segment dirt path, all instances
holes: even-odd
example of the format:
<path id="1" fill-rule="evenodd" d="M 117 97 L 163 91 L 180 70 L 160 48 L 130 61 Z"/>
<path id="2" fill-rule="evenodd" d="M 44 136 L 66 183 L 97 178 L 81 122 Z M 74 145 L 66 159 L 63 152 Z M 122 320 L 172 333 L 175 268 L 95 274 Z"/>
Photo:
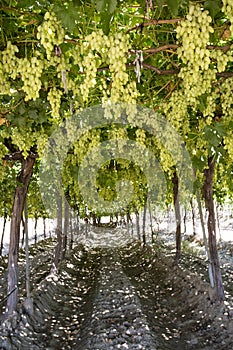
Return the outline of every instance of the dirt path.
<path id="1" fill-rule="evenodd" d="M 60 265 L 60 273 L 46 277 L 36 286 L 35 282 L 41 277 L 48 266 L 41 266 L 41 272 L 36 257 L 32 259 L 34 265 L 31 270 L 35 272 L 32 278 L 34 288 L 33 293 L 34 311 L 33 315 L 28 315 L 20 304 L 19 313 L 12 321 L 11 326 L 0 329 L 0 349 L 14 350 L 18 349 L 29 350 L 53 350 L 57 349 L 74 350 L 148 349 L 153 350 L 227 350 L 233 349 L 233 327 L 232 316 L 229 312 L 231 305 L 212 305 L 209 298 L 208 285 L 186 267 L 187 260 L 178 267 L 173 266 L 171 257 L 157 247 L 150 247 L 142 248 L 137 242 L 124 247 L 112 249 L 104 248 L 97 248 L 85 249 L 82 245 L 78 245 L 67 259 Z M 201 274 L 201 263 L 197 274 Z"/>
<path id="2" fill-rule="evenodd" d="M 150 328 L 146 317 L 141 308 L 141 304 L 135 289 L 132 285 L 122 269 L 121 264 L 115 250 L 107 249 L 102 259 L 102 265 L 100 271 L 100 277 L 98 283 L 97 293 L 93 305 L 93 310 L 90 321 L 87 343 L 85 349 L 92 350 L 99 350 L 129 349 L 134 350 L 141 349 L 156 350 L 156 345 L 155 336 Z"/>
<path id="3" fill-rule="evenodd" d="M 140 298 L 144 311 L 147 315 L 150 327 L 157 334 L 157 350 L 229 350 L 233 348 L 233 339 L 232 334 L 233 326 L 232 315 L 229 314 L 232 306 L 229 305 L 229 301 L 222 305 L 212 305 L 209 296 L 209 284 L 205 283 L 199 275 L 195 275 L 188 269 L 181 264 L 179 267 L 173 265 L 173 257 L 165 256 L 163 251 L 157 251 L 148 247 L 144 249 L 137 248 L 136 245 L 125 249 L 120 252 L 123 269 L 136 289 Z M 202 276 L 206 268 L 202 266 Z"/>

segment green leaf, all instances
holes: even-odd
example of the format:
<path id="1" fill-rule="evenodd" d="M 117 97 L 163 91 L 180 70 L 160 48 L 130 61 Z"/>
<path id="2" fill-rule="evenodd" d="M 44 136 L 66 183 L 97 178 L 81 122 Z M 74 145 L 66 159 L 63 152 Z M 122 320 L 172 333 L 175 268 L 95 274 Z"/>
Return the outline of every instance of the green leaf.
<path id="1" fill-rule="evenodd" d="M 101 13 L 101 17 L 102 29 L 105 35 L 108 35 L 110 30 L 110 24 L 112 17 L 112 15 L 107 13 L 103 13 L 102 15 Z"/>
<path id="2" fill-rule="evenodd" d="M 225 124 L 220 122 L 217 122 L 215 128 L 219 136 L 223 136 L 222 137 L 227 135 L 227 132 Z"/>
<path id="3" fill-rule="evenodd" d="M 77 21 L 79 17 L 79 13 L 75 7 L 71 4 L 67 7 L 64 7 L 56 5 L 53 9 L 57 16 L 61 21 L 64 27 L 67 28 L 68 31 L 73 32 L 74 29 L 76 25 L 76 21 Z"/>
<path id="4" fill-rule="evenodd" d="M 221 11 L 222 5 L 220 0 L 206 0 L 204 4 L 204 8 L 209 11 L 211 16 L 214 17 Z"/>
<path id="5" fill-rule="evenodd" d="M 82 6 L 83 5 L 81 0 L 72 0 L 73 4 L 73 5 L 79 7 L 77 6 Z"/>
<path id="6" fill-rule="evenodd" d="M 29 117 L 36 120 L 38 117 L 38 115 L 37 110 L 33 109 L 34 110 L 29 110 L 28 115 Z"/>
<path id="7" fill-rule="evenodd" d="M 96 0 L 95 2 L 96 10 L 100 12 L 104 12 L 110 14 L 111 14 L 116 10 L 117 4 L 117 0 Z"/>
<path id="8" fill-rule="evenodd" d="M 36 3 L 35 2 L 34 0 L 18 0 L 18 2 L 17 7 L 20 8 L 24 8 L 24 9 L 28 7 L 32 6 Z"/>
<path id="9" fill-rule="evenodd" d="M 159 7 L 162 7 L 166 2 L 166 0 L 157 0 L 157 3 Z"/>
<path id="10" fill-rule="evenodd" d="M 217 147 L 219 146 L 221 139 L 215 129 L 209 126 L 207 126 L 204 128 L 204 132 L 205 138 L 208 142 L 210 146 Z"/>
<path id="11" fill-rule="evenodd" d="M 207 94 L 204 94 L 200 96 L 199 101 L 198 110 L 199 108 L 200 112 L 202 112 L 206 109 L 207 105 Z"/>
<path id="12" fill-rule="evenodd" d="M 201 171 L 203 170 L 205 165 L 206 165 L 205 159 L 199 158 L 201 157 L 193 156 L 192 161 L 194 168 L 199 169 Z"/>
<path id="13" fill-rule="evenodd" d="M 18 107 L 18 111 L 20 115 L 23 115 L 26 111 L 26 109 L 24 105 L 22 104 Z"/>
<path id="14" fill-rule="evenodd" d="M 172 15 L 176 16 L 178 14 L 179 4 L 179 0 L 167 0 L 167 3 L 170 10 L 172 14 Z"/>

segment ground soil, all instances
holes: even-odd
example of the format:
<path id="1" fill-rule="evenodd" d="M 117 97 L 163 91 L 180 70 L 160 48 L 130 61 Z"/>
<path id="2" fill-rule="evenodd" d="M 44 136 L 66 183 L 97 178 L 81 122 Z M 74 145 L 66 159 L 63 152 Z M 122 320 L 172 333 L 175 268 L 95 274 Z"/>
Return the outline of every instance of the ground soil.
<path id="1" fill-rule="evenodd" d="M 156 350 L 229 350 L 233 348 L 233 302 L 232 261 L 230 244 L 220 247 L 220 253 L 226 293 L 226 300 L 223 304 L 211 303 L 211 289 L 208 282 L 207 265 L 204 258 L 197 254 L 196 249 L 186 249 L 178 266 L 174 265 L 174 253 L 171 246 L 159 240 L 153 245 L 143 247 L 140 242 L 135 241 L 125 246 L 107 250 L 103 248 L 92 248 L 88 249 L 79 244 L 67 256 L 65 260 L 61 263 L 59 272 L 54 275 L 49 275 L 52 259 L 52 255 L 55 242 L 50 239 L 31 248 L 32 292 L 34 311 L 31 315 L 27 312 L 23 301 L 25 297 L 23 254 L 20 272 L 20 300 L 18 312 L 10 322 L 2 326 L 0 330 L 0 349 L 22 349 L 27 350 L 48 349 L 73 349 L 86 350 L 86 337 L 90 335 L 89 330 L 94 308 L 99 297 L 100 283 L 104 274 L 102 267 L 103 262 L 116 256 L 124 275 L 123 281 L 128 281 L 128 290 L 130 285 L 135 294 L 133 299 L 140 309 L 140 315 L 145 315 L 146 323 L 156 340 Z M 0 289 L 3 313 L 6 282 L 6 259 L 2 259 L 0 268 L 1 274 Z M 104 287 L 112 293 L 113 281 Z M 125 314 L 125 322 L 131 323 L 132 316 Z M 125 344 L 129 349 L 140 348 Z M 112 264 L 112 274 L 116 273 Z M 109 268 L 107 273 L 111 275 Z M 93 329 L 91 334 L 96 333 Z"/>

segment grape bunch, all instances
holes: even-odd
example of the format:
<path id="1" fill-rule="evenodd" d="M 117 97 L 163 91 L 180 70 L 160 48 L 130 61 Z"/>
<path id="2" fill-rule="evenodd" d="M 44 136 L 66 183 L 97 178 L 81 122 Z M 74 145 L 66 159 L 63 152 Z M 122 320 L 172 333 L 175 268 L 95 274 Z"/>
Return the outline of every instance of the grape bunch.
<path id="1" fill-rule="evenodd" d="M 18 70 L 18 60 L 15 54 L 18 52 L 18 48 L 9 41 L 8 40 L 6 48 L 1 52 L 0 69 L 0 93 L 3 94 L 9 94 L 10 92 L 10 81 L 9 83 L 8 77 L 15 79 L 17 78 Z"/>
<path id="2" fill-rule="evenodd" d="M 189 124 L 187 119 L 188 109 L 188 101 L 185 95 L 183 88 L 181 89 L 173 92 L 173 93 L 169 101 L 165 101 L 161 106 L 162 111 L 166 116 L 169 122 L 171 122 L 175 129 L 180 132 L 184 135 L 189 129 Z"/>
<path id="3" fill-rule="evenodd" d="M 101 83 L 98 87 L 102 94 L 102 101 L 103 105 L 114 104 L 118 102 L 134 103 L 138 95 L 135 82 L 129 83 L 129 78 L 126 67 L 127 57 L 129 46 L 129 39 L 127 35 L 123 33 L 117 33 L 106 36 L 101 29 L 92 33 L 86 37 L 82 45 L 76 49 L 76 54 L 73 61 L 79 66 L 80 71 L 84 76 L 83 81 L 79 87 L 83 101 L 87 101 L 91 89 L 96 86 L 96 78 L 99 66 L 106 63 L 109 67 L 109 72 L 100 81 Z M 110 84 L 106 85 L 106 79 L 109 78 Z M 74 94 L 78 94 L 77 89 Z M 72 86 L 73 91 L 76 89 Z"/>
<path id="4" fill-rule="evenodd" d="M 112 99 L 114 103 L 115 96 L 118 101 L 118 96 L 122 91 L 123 86 L 127 83 L 128 79 L 128 75 L 126 72 L 126 56 L 128 52 L 128 37 L 121 33 L 117 33 L 110 36 L 107 41 L 106 44 L 108 48 L 108 58 L 109 68 L 112 75 Z M 113 95 L 115 91 L 116 96 Z"/>
<path id="5" fill-rule="evenodd" d="M 212 19 L 207 10 L 203 10 L 198 4 L 190 6 L 189 12 L 184 20 L 181 21 L 177 28 L 177 37 L 181 42 L 181 47 L 178 48 L 177 52 L 178 56 L 182 61 L 183 65 L 180 70 L 179 77 L 182 78 L 182 91 L 183 107 L 186 103 L 186 111 L 189 104 L 196 111 L 200 102 L 200 97 L 205 94 L 211 94 L 213 83 L 216 79 L 217 68 L 218 70 L 224 69 L 225 65 L 224 59 L 219 56 L 218 66 L 212 66 L 211 63 L 214 56 L 207 46 L 210 41 L 210 34 L 215 31 L 211 25 Z M 171 108 L 176 101 L 172 98 L 170 101 Z M 178 106 L 173 106 L 177 109 Z"/>
<path id="6" fill-rule="evenodd" d="M 9 40 L 5 49 L 5 50 L 2 51 L 2 65 L 5 72 L 6 73 L 13 79 L 16 79 L 18 72 L 18 60 L 15 54 L 19 52 L 18 48 L 16 45 L 12 45 L 12 44 Z"/>
<path id="7" fill-rule="evenodd" d="M 232 116 L 233 98 L 232 92 L 233 88 L 233 78 L 230 77 L 222 82 L 220 92 L 221 90 L 221 101 L 222 111 L 225 119 L 227 119 L 232 120 Z"/>
<path id="8" fill-rule="evenodd" d="M 223 12 L 227 15 L 231 23 L 230 29 L 231 35 L 232 37 L 233 35 L 233 0 L 223 0 L 222 3 L 223 1 L 223 6 L 222 8 Z"/>
<path id="9" fill-rule="evenodd" d="M 41 88 L 42 83 L 41 81 L 41 77 L 44 67 L 44 63 L 43 59 L 39 53 L 37 54 L 36 52 L 35 56 L 34 56 L 29 59 L 25 57 L 25 58 L 19 60 L 18 67 L 23 83 L 22 90 L 26 93 L 25 100 L 26 101 L 33 99 L 31 100 L 36 100 L 39 96 L 39 92 Z"/>
<path id="10" fill-rule="evenodd" d="M 98 66 L 98 58 L 96 54 L 90 51 L 87 55 L 84 56 L 82 63 L 83 69 L 85 73 L 85 77 L 83 82 L 80 86 L 80 91 L 83 101 L 87 101 L 89 94 L 90 89 L 93 88 L 96 84 L 96 77 Z"/>
<path id="11" fill-rule="evenodd" d="M 31 147 L 36 143 L 35 139 L 34 135 L 35 136 L 33 132 L 28 133 L 28 128 L 26 127 L 16 128 L 18 127 L 13 127 L 11 131 L 11 135 L 12 143 L 18 147 L 22 152 L 22 155 L 26 158 Z"/>
<path id="12" fill-rule="evenodd" d="M 181 39 L 182 45 L 177 51 L 178 55 L 182 60 L 184 64 L 193 65 L 193 69 L 197 71 L 200 69 L 203 70 L 208 70 L 210 62 L 210 52 L 207 48 L 207 45 L 210 40 L 210 33 L 214 32 L 213 27 L 209 24 L 213 21 L 208 11 L 204 11 L 197 5 L 191 5 L 188 13 L 185 20 L 181 21 L 176 30 L 177 34 L 177 39 Z"/>
<path id="13" fill-rule="evenodd" d="M 61 101 L 62 91 L 56 88 L 57 87 L 52 87 L 49 91 L 47 97 L 48 100 L 50 104 L 51 108 L 51 115 L 55 120 L 59 120 L 60 112 Z"/>
<path id="14" fill-rule="evenodd" d="M 55 46 L 58 46 L 63 43 L 65 35 L 65 32 L 62 26 L 61 21 L 58 20 L 54 12 L 46 12 L 44 18 L 44 22 L 38 27 L 37 38 L 45 48 L 48 60 L 50 60 L 53 51 Z"/>
<path id="15" fill-rule="evenodd" d="M 146 135 L 145 130 L 141 129 L 137 129 L 136 132 L 136 141 L 139 142 L 139 143 L 144 145 L 146 140 Z"/>
<path id="16" fill-rule="evenodd" d="M 228 152 L 230 158 L 233 162 L 233 145 L 232 141 L 233 137 L 233 133 L 231 130 L 227 132 L 229 133 L 224 137 L 224 141 L 225 145 L 224 147 Z"/>
<path id="17" fill-rule="evenodd" d="M 48 146 L 48 136 L 42 126 L 40 129 L 40 130 L 34 132 L 37 147 L 37 151 L 39 155 L 39 156 L 43 156 L 44 153 Z"/>
<path id="18" fill-rule="evenodd" d="M 231 51 L 225 52 L 224 52 L 220 50 L 213 50 L 211 53 L 211 57 L 216 63 L 216 68 L 219 73 L 224 72 L 226 69 L 228 62 L 232 62 L 233 61 L 233 57 Z"/>
<path id="19" fill-rule="evenodd" d="M 8 79 L 7 81 L 7 77 L 4 67 L 4 66 L 0 61 L 0 94 L 9 94 L 10 92 L 10 85 Z"/>

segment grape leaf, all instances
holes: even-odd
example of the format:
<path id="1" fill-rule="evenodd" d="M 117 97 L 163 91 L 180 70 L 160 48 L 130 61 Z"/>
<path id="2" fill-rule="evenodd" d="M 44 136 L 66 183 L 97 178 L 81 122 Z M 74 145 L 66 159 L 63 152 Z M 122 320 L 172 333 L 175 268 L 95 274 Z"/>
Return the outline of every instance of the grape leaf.
<path id="1" fill-rule="evenodd" d="M 179 0 L 167 0 L 167 3 L 170 10 L 173 15 L 176 16 L 178 14 L 179 4 Z"/>
<path id="2" fill-rule="evenodd" d="M 221 6 L 222 8 L 221 1 L 219 0 L 206 0 L 204 4 L 204 8 L 209 11 L 211 16 L 214 17 L 221 11 Z"/>
<path id="3" fill-rule="evenodd" d="M 108 35 L 110 30 L 110 24 L 112 17 L 112 15 L 105 12 L 101 14 L 101 19 L 102 29 L 105 35 Z"/>
<path id="4" fill-rule="evenodd" d="M 61 6 L 54 6 L 54 9 L 53 9 L 56 14 L 57 18 L 60 19 L 64 27 L 67 28 L 68 31 L 73 32 L 74 29 L 76 25 L 76 22 L 79 17 L 79 13 L 77 12 L 77 8 L 76 8 L 71 4 L 66 8 L 65 8 Z"/>
<path id="5" fill-rule="evenodd" d="M 220 122 L 216 123 L 216 124 L 215 128 L 219 136 L 226 136 L 227 134 L 226 125 L 223 123 Z"/>
<path id="6" fill-rule="evenodd" d="M 104 12 L 110 14 L 111 14 L 116 10 L 117 4 L 117 0 L 96 0 L 95 2 L 96 10 L 100 12 Z"/>

